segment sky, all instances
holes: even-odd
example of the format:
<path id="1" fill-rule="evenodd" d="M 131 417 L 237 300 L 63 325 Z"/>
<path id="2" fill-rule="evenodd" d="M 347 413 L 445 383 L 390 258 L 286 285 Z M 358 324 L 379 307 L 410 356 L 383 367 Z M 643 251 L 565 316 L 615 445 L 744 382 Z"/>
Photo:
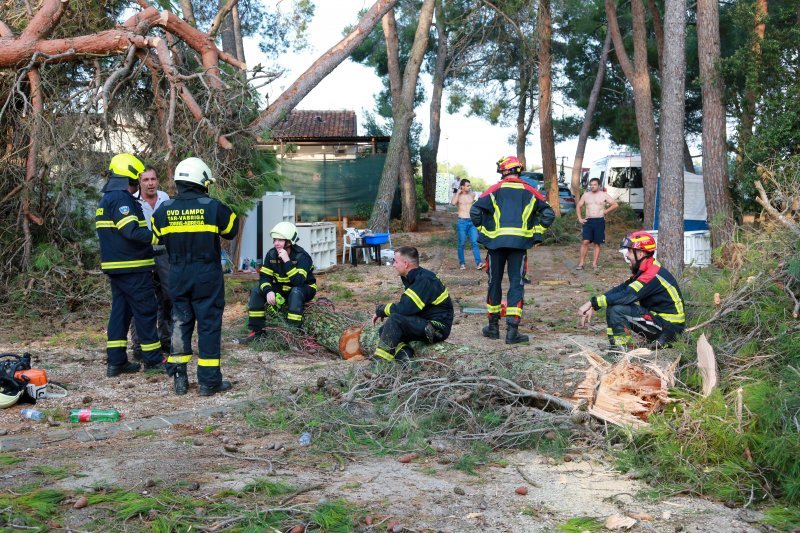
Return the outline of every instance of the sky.
<path id="1" fill-rule="evenodd" d="M 440 162 L 463 165 L 471 176 L 482 178 L 490 183 L 497 180 L 495 162 L 505 155 L 515 155 L 516 147 L 507 141 L 514 131 L 513 127 L 492 126 L 487 121 L 474 117 L 448 114 L 443 108 L 441 123 L 442 132 L 438 158 Z M 282 56 L 280 65 L 288 70 L 284 76 L 266 88 L 269 99 L 274 99 L 314 62 L 322 54 L 343 38 L 342 29 L 356 22 L 359 10 L 368 8 L 373 4 L 372 0 L 317 0 L 315 14 L 308 31 L 310 46 L 303 53 L 287 53 Z M 347 59 L 342 63 L 302 100 L 296 109 L 313 110 L 351 110 L 357 112 L 359 133 L 364 133 L 363 122 L 365 111 L 375 112 L 374 98 L 382 88 L 382 83 L 373 70 Z M 589 139 L 584 157 L 584 167 L 609 153 L 609 142 L 604 139 L 597 140 Z M 526 153 L 528 168 L 541 167 L 541 153 L 537 127 L 530 137 Z M 245 54 L 249 68 L 257 64 L 272 65 L 259 51 L 255 39 L 245 42 Z M 575 155 L 577 138 L 556 145 L 557 162 L 561 164 L 561 157 L 565 156 L 564 164 L 570 168 Z M 421 144 L 426 143 L 428 136 L 429 99 L 416 108 L 416 121 L 422 125 Z M 266 4 L 288 6 L 290 0 L 265 0 Z M 559 113 L 559 106 L 554 106 L 555 112 Z"/>

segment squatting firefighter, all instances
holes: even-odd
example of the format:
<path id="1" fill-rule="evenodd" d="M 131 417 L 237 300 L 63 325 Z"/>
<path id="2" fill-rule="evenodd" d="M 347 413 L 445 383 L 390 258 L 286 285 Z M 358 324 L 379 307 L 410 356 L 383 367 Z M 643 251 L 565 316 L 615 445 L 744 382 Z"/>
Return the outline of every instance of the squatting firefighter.
<path id="1" fill-rule="evenodd" d="M 198 337 L 198 360 L 197 375 L 199 396 L 209 396 L 232 388 L 230 381 L 223 381 L 220 365 L 220 342 L 222 317 L 224 309 L 224 282 L 221 261 L 220 237 L 231 240 L 239 232 L 236 216 L 228 206 L 208 196 L 208 185 L 215 180 L 209 167 L 200 158 L 192 157 L 180 162 L 175 169 L 174 178 L 178 194 L 174 198 L 163 203 L 153 215 L 152 226 L 154 234 L 166 247 L 170 265 L 170 287 L 173 298 L 173 327 L 172 352 L 167 360 L 167 373 L 174 378 L 174 394 L 183 395 L 188 391 L 187 365 L 192 356 L 192 336 L 196 322 Z"/>
<path id="2" fill-rule="evenodd" d="M 406 343 L 413 341 L 424 341 L 431 343 L 443 341 L 449 336 L 454 316 L 453 306 L 447 289 L 435 273 L 419 266 L 419 253 L 416 248 L 406 246 L 398 249 L 395 253 L 393 266 L 401 278 L 404 290 L 398 302 L 377 306 L 372 321 L 373 326 L 380 320 L 386 320 L 379 330 L 380 338 L 374 355 L 388 361 L 395 360 L 406 365 L 415 351 Z"/>
<path id="3" fill-rule="evenodd" d="M 282 306 L 286 305 L 286 317 L 291 327 L 299 328 L 302 324 L 305 303 L 312 300 L 317 290 L 313 261 L 310 255 L 297 244 L 299 238 L 296 226 L 290 222 L 279 222 L 270 232 L 274 246 L 266 254 L 259 272 L 259 285 L 251 289 L 249 304 L 249 316 L 248 323 L 249 335 L 240 341 L 245 344 L 264 335 L 266 308 L 273 314 L 280 314 Z"/>
<path id="4" fill-rule="evenodd" d="M 655 259 L 656 241 L 650 234 L 644 231 L 635 231 L 626 236 L 622 242 L 620 251 L 624 252 L 626 261 L 630 266 L 632 274 L 628 280 L 599 296 L 593 297 L 582 305 L 579 310 L 582 325 L 587 325 L 594 311 L 606 307 L 607 332 L 610 346 L 628 347 L 632 339 L 630 331 L 636 332 L 663 347 L 668 346 L 685 328 L 684 302 L 678 285 L 672 274 Z"/>
<path id="5" fill-rule="evenodd" d="M 509 281 L 506 315 L 507 319 L 506 344 L 514 344 L 528 341 L 528 336 L 519 334 L 518 327 L 522 316 L 524 295 L 523 275 L 527 268 L 526 259 L 527 249 L 542 242 L 544 230 L 551 225 L 556 215 L 541 193 L 519 178 L 523 168 L 519 159 L 513 156 L 501 158 L 497 163 L 497 172 L 501 174 L 501 181 L 485 191 L 470 210 L 470 216 L 479 232 L 479 242 L 488 249 L 487 271 L 489 278 L 487 298 L 488 326 L 483 328 L 483 335 L 492 339 L 499 339 L 499 321 L 501 313 L 503 271 L 507 269 Z"/>
<path id="6" fill-rule="evenodd" d="M 140 205 L 133 195 L 138 189 L 138 179 L 144 168 L 143 163 L 133 155 L 124 153 L 113 156 L 109 166 L 109 178 L 103 189 L 103 194 L 96 212 L 96 229 L 99 239 L 102 271 L 109 277 L 112 294 L 112 303 L 107 332 L 107 376 L 112 377 L 124 373 L 136 373 L 142 368 L 138 363 L 128 362 L 126 350 L 128 331 L 132 316 L 135 321 L 140 343 L 145 369 L 158 368 L 163 364 L 160 342 L 156 325 L 158 308 L 154 290 L 152 273 L 155 265 L 152 244 L 152 234 L 148 227 Z"/>

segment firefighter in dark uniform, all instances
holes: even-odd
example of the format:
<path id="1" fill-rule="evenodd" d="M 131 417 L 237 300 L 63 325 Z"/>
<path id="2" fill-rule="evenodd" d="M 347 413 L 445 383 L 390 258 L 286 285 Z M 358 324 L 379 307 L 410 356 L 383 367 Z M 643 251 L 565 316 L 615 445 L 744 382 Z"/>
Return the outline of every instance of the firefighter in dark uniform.
<path id="1" fill-rule="evenodd" d="M 380 320 L 387 319 L 380 329 L 380 337 L 375 353 L 376 357 L 389 361 L 396 361 L 405 365 L 414 355 L 414 351 L 407 343 L 414 341 L 433 343 L 445 340 L 450 334 L 454 316 L 454 309 L 447 289 L 435 273 L 419 266 L 419 253 L 415 247 L 402 247 L 395 252 L 393 267 L 401 277 L 404 290 L 398 302 L 377 306 L 372 321 L 373 326 Z"/>
<path id="2" fill-rule="evenodd" d="M 632 341 L 631 331 L 638 333 L 662 347 L 667 347 L 685 329 L 685 315 L 682 295 L 674 276 L 654 258 L 656 242 L 652 235 L 644 231 L 636 231 L 623 238 L 620 252 L 624 250 L 626 261 L 630 267 L 632 275 L 628 280 L 599 296 L 593 297 L 582 305 L 579 311 L 582 325 L 588 325 L 593 312 L 602 308 L 606 308 L 607 333 L 610 347 L 629 348 Z"/>
<path id="3" fill-rule="evenodd" d="M 187 365 L 192 356 L 192 337 L 196 322 L 198 337 L 198 362 L 197 375 L 199 396 L 208 396 L 231 389 L 231 383 L 222 379 L 220 363 L 221 326 L 224 307 L 224 282 L 221 261 L 220 237 L 231 240 L 238 232 L 237 217 L 228 206 L 208 196 L 208 184 L 215 181 L 208 166 L 199 158 L 191 157 L 180 162 L 175 169 L 174 178 L 178 194 L 174 198 L 163 203 L 153 215 L 152 226 L 155 235 L 166 247 L 170 263 L 170 278 L 169 285 L 173 299 L 173 327 L 172 352 L 167 359 L 167 373 L 174 377 L 174 390 L 177 395 L 187 394 L 188 388 Z"/>
<path id="4" fill-rule="evenodd" d="M 470 216 L 479 233 L 479 242 L 487 248 L 487 271 L 489 282 L 487 298 L 488 326 L 483 328 L 483 336 L 493 339 L 499 339 L 499 324 L 502 302 L 502 277 L 507 267 L 509 281 L 506 314 L 507 319 L 506 344 L 514 344 L 528 341 L 528 336 L 519 334 L 518 327 L 523 313 L 524 289 L 523 278 L 526 268 L 526 254 L 528 249 L 542 242 L 544 230 L 550 226 L 556 215 L 541 193 L 519 178 L 523 168 L 518 158 L 510 156 L 497 161 L 497 172 L 501 174 L 501 181 L 486 190 L 471 208 Z"/>
<path id="5" fill-rule="evenodd" d="M 156 324 L 158 308 L 154 290 L 152 273 L 155 265 L 152 246 L 152 232 L 148 229 L 140 204 L 131 194 L 137 191 L 139 174 L 145 169 L 143 163 L 132 154 L 119 154 L 112 157 L 109 168 L 110 175 L 103 189 L 103 194 L 96 212 L 96 229 L 99 239 L 102 271 L 107 274 L 111 284 L 112 304 L 107 333 L 107 377 L 113 377 L 123 373 L 136 373 L 142 368 L 138 363 L 128 362 L 126 350 L 128 328 L 133 317 L 140 340 L 145 369 L 162 368 L 163 359 Z"/>
<path id="6" fill-rule="evenodd" d="M 239 342 L 246 344 L 265 335 L 264 329 L 267 309 L 273 314 L 281 314 L 281 310 L 285 308 L 285 314 L 290 327 L 299 328 L 302 324 L 305 303 L 312 300 L 317 290 L 313 261 L 310 255 L 301 247 L 297 245 L 299 238 L 296 226 L 290 222 L 277 223 L 270 233 L 274 246 L 266 254 L 259 272 L 259 286 L 252 288 L 248 306 L 249 310 L 248 327 L 250 334 Z"/>

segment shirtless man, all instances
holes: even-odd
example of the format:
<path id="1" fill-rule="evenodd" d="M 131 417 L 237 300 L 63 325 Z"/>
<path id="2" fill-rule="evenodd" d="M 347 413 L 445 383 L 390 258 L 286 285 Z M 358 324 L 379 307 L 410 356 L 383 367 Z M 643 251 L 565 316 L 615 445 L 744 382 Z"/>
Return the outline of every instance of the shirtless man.
<path id="1" fill-rule="evenodd" d="M 478 233 L 470 218 L 470 210 L 475 200 L 475 194 L 471 189 L 471 182 L 467 179 L 461 179 L 459 189 L 452 195 L 451 204 L 457 206 L 458 212 L 457 232 L 458 238 L 458 256 L 460 269 L 464 270 L 466 268 L 464 251 L 467 235 L 471 243 L 476 267 L 479 270 L 484 268 L 484 264 L 481 260 L 478 242 Z"/>
<path id="2" fill-rule="evenodd" d="M 604 191 L 600 191 L 600 179 L 592 178 L 589 182 L 589 191 L 585 192 L 580 199 L 577 206 L 577 217 L 582 226 L 582 242 L 579 265 L 575 269 L 583 270 L 590 243 L 594 243 L 593 267 L 596 273 L 598 268 L 598 262 L 601 246 L 605 241 L 605 223 L 604 216 L 618 207 L 617 201 Z M 581 218 L 582 206 L 586 206 L 586 218 Z"/>

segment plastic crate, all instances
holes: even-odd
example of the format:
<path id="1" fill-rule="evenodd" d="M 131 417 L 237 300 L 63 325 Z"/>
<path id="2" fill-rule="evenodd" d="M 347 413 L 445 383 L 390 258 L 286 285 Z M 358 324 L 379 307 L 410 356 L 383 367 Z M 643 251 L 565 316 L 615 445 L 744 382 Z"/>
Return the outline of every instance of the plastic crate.
<path id="1" fill-rule="evenodd" d="M 267 192 L 262 198 L 262 233 L 264 242 L 265 250 L 272 248 L 272 240 L 270 236 L 270 232 L 274 226 L 280 222 L 288 221 L 294 223 L 295 221 L 295 196 L 287 192 Z"/>
<path id="2" fill-rule="evenodd" d="M 311 256 L 317 271 L 321 271 L 331 267 L 337 262 L 337 248 L 336 227 L 335 223 L 329 222 L 317 222 L 315 223 L 300 223 L 296 224 L 299 237 L 298 245 L 307 251 Z"/>
<path id="3" fill-rule="evenodd" d="M 688 266 L 704 267 L 711 265 L 711 239 L 709 230 L 684 231 L 684 263 Z M 648 232 L 658 241 L 658 230 L 650 230 Z"/>
<path id="4" fill-rule="evenodd" d="M 377 234 L 365 235 L 364 234 L 363 239 L 366 245 L 376 245 L 383 244 L 387 243 L 389 235 L 388 233 L 375 233 Z"/>

